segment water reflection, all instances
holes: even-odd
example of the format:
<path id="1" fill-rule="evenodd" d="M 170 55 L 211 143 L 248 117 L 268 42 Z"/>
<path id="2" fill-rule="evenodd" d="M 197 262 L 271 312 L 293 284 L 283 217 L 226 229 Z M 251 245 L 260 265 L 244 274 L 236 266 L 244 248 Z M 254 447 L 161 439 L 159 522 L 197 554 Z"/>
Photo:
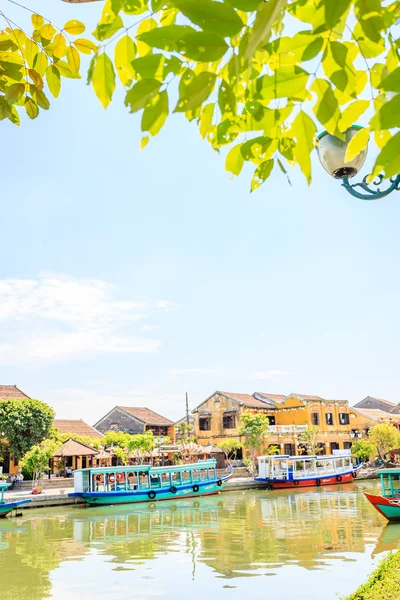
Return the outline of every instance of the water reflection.
<path id="1" fill-rule="evenodd" d="M 366 502 L 359 485 L 333 491 L 327 490 L 293 492 L 249 492 L 150 505 L 146 504 L 127 507 L 82 508 L 25 513 L 22 519 L 0 522 L 0 571 L 2 575 L 2 600 L 39 600 L 52 597 L 52 574 L 57 570 L 57 579 L 72 570 L 66 566 L 70 561 L 89 562 L 95 556 L 97 564 L 110 565 L 113 571 L 129 570 L 129 577 L 146 579 L 139 573 L 144 564 L 148 572 L 156 562 L 157 569 L 152 578 L 160 577 L 159 564 L 175 553 L 178 561 L 185 555 L 190 581 L 200 577 L 197 571 L 205 568 L 215 578 L 229 579 L 269 575 L 294 565 L 309 570 L 332 568 L 366 553 L 377 555 L 395 546 L 400 538 L 400 525 L 386 526 L 383 518 Z M 86 577 L 95 584 L 95 575 L 89 567 Z M 105 598 L 99 585 L 96 598 Z M 117 598 L 131 598 L 123 595 Z"/>

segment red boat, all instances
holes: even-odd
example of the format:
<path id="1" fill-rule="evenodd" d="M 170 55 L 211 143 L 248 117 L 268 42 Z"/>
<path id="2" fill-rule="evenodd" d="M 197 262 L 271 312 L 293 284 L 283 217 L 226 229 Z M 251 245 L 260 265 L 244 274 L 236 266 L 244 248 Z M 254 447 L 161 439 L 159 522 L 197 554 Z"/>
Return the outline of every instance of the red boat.
<path id="1" fill-rule="evenodd" d="M 344 450 L 328 456 L 292 456 L 286 455 L 264 456 L 258 457 L 258 476 L 255 480 L 264 482 L 272 489 L 335 485 L 353 482 L 363 464 L 353 465 L 350 450 Z"/>
<path id="2" fill-rule="evenodd" d="M 377 471 L 381 481 L 382 495 L 376 495 L 365 493 L 365 496 L 378 512 L 390 521 L 400 521 L 400 468 L 389 468 L 387 469 L 382 469 Z"/>

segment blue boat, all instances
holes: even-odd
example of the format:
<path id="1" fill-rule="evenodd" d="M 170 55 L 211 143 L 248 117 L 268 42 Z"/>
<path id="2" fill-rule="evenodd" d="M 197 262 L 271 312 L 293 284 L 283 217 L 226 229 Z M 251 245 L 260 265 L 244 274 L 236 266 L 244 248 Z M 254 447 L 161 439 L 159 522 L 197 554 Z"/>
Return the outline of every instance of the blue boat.
<path id="1" fill-rule="evenodd" d="M 149 465 L 135 465 L 119 467 L 102 467 L 74 470 L 74 493 L 70 493 L 68 497 L 77 497 L 81 498 L 90 505 L 102 505 L 157 501 L 217 494 L 222 490 L 231 476 L 231 474 L 220 477 L 217 476 L 215 459 L 210 459 L 191 464 L 162 467 L 153 467 Z"/>
<path id="2" fill-rule="evenodd" d="M 31 502 L 31 500 L 29 499 L 8 503 L 4 499 L 4 493 L 7 488 L 11 486 L 11 483 L 0 482 L 0 518 L 4 518 L 14 509 L 24 504 Z"/>

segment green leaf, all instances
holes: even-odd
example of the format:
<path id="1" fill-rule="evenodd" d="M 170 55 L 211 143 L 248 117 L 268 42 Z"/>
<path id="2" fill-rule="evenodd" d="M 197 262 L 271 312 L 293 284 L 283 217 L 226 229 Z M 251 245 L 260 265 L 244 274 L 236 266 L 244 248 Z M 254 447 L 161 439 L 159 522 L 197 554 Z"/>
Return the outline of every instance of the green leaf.
<path id="1" fill-rule="evenodd" d="M 180 96 L 174 112 L 184 112 L 195 109 L 203 103 L 207 99 L 214 87 L 216 78 L 216 74 L 205 71 L 197 75 L 195 75 L 188 85 L 183 88 L 180 88 Z"/>
<path id="2" fill-rule="evenodd" d="M 222 37 L 214 33 L 197 31 L 194 31 L 186 34 L 176 42 L 178 50 L 184 54 L 188 58 L 200 62 L 212 62 L 220 60 L 224 55 L 228 49 L 228 46 Z"/>
<path id="3" fill-rule="evenodd" d="M 394 71 L 384 79 L 379 87 L 385 91 L 400 92 L 400 67 L 397 67 L 395 71 Z"/>
<path id="4" fill-rule="evenodd" d="M 115 87 L 115 74 L 113 64 L 107 54 L 104 52 L 96 58 L 93 70 L 91 81 L 96 94 L 105 109 L 111 101 L 111 100 Z"/>
<path id="5" fill-rule="evenodd" d="M 46 78 L 47 84 L 51 93 L 54 97 L 58 97 L 60 91 L 61 85 L 60 73 L 58 69 L 52 63 L 46 70 Z"/>
<path id="6" fill-rule="evenodd" d="M 223 79 L 221 82 L 218 94 L 218 104 L 222 114 L 224 114 L 227 112 L 236 113 L 236 97 L 232 88 L 230 84 L 229 84 Z"/>
<path id="7" fill-rule="evenodd" d="M 187 34 L 195 31 L 194 29 L 188 26 L 172 25 L 168 25 L 168 26 L 156 28 L 138 35 L 138 39 L 152 47 L 155 48 L 171 51 L 177 50 L 176 42 Z"/>
<path id="8" fill-rule="evenodd" d="M 244 162 L 244 158 L 242 154 L 241 149 L 242 144 L 238 144 L 230 149 L 226 157 L 225 166 L 226 171 L 230 172 L 234 175 L 239 175 L 242 169 Z"/>
<path id="9" fill-rule="evenodd" d="M 274 161 L 272 158 L 261 163 L 256 169 L 253 176 L 251 183 L 251 192 L 252 192 L 259 188 L 271 174 L 274 165 Z"/>
<path id="10" fill-rule="evenodd" d="M 258 48 L 268 42 L 271 34 L 273 25 L 280 15 L 288 0 L 268 0 L 268 2 L 262 4 L 261 8 L 258 9 L 255 21 L 250 34 L 244 56 L 245 60 L 249 59 L 255 53 Z"/>
<path id="11" fill-rule="evenodd" d="M 256 84 L 256 89 L 262 99 L 269 100 L 276 98 L 291 97 L 297 97 L 302 98 L 307 91 L 306 87 L 308 80 L 309 74 L 299 66 L 289 66 L 277 69 L 274 75 L 265 75 L 257 79 Z"/>
<path id="12" fill-rule="evenodd" d="M 60 73 L 60 75 L 66 78 L 76 79 L 80 79 L 81 77 L 80 73 L 74 72 L 72 71 L 68 62 L 61 60 L 57 60 L 55 64 Z"/>
<path id="13" fill-rule="evenodd" d="M 368 108 L 371 103 L 367 100 L 356 100 L 346 108 L 343 112 L 340 120 L 338 125 L 341 132 L 343 132 L 356 123 L 359 118 Z"/>
<path id="14" fill-rule="evenodd" d="M 225 0 L 233 7 L 242 11 L 248 12 L 252 12 L 258 9 L 262 1 L 263 0 Z"/>
<path id="15" fill-rule="evenodd" d="M 148 131 L 153 136 L 157 135 L 167 119 L 169 110 L 168 103 L 168 95 L 166 89 L 155 96 L 150 106 L 144 109 L 141 122 L 141 128 L 142 132 Z"/>
<path id="16" fill-rule="evenodd" d="M 136 59 L 132 63 L 132 67 L 136 76 L 139 75 L 143 79 L 159 79 L 163 81 L 165 74 L 165 67 L 166 59 L 164 55 L 160 54 L 151 54 L 146 56 L 140 57 Z"/>
<path id="17" fill-rule="evenodd" d="M 332 28 L 339 23 L 342 18 L 349 10 L 353 0 L 323 0 L 323 4 L 325 15 L 325 22 L 327 28 Z"/>
<path id="18" fill-rule="evenodd" d="M 315 136 L 317 129 L 312 119 L 301 109 L 292 123 L 292 133 L 296 139 L 296 146 L 294 150 L 294 155 L 295 159 L 299 165 L 307 180 L 309 185 L 311 182 L 311 152 L 313 151 L 315 143 Z"/>
<path id="19" fill-rule="evenodd" d="M 5 96 L 6 99 L 9 104 L 13 104 L 19 101 L 22 96 L 24 95 L 25 91 L 25 84 L 21 83 L 16 83 L 8 87 L 6 91 Z"/>
<path id="20" fill-rule="evenodd" d="M 76 40 L 74 40 L 73 44 L 77 50 L 81 53 L 87 54 L 91 54 L 91 52 L 96 52 L 97 48 L 97 46 L 91 41 L 84 38 L 80 38 Z"/>
<path id="21" fill-rule="evenodd" d="M 209 103 L 203 107 L 200 119 L 199 129 L 201 137 L 204 138 L 209 133 L 212 122 L 214 111 L 215 103 Z"/>
<path id="22" fill-rule="evenodd" d="M 161 82 L 154 79 L 144 79 L 139 81 L 127 92 L 125 100 L 125 105 L 130 107 L 130 112 L 132 113 L 144 108 L 151 103 L 154 97 L 158 94 Z"/>
<path id="23" fill-rule="evenodd" d="M 399 132 L 389 140 L 383 148 L 377 158 L 374 169 L 374 172 L 378 172 L 384 170 L 387 177 L 392 177 L 400 173 L 400 132 Z"/>
<path id="24" fill-rule="evenodd" d="M 241 145 L 241 151 L 243 156 L 245 160 L 250 161 L 256 164 L 259 164 L 265 160 L 271 158 L 271 157 L 277 148 L 277 144 L 278 140 L 274 140 L 268 137 L 264 136 L 259 136 L 249 140 L 245 142 Z"/>
<path id="25" fill-rule="evenodd" d="M 321 36 L 316 36 L 308 32 L 300 32 L 291 37 L 280 37 L 263 47 L 270 56 L 269 64 L 271 68 L 275 68 L 293 65 L 299 62 L 303 62 L 314 58 L 322 49 L 325 39 Z"/>
<path id="26" fill-rule="evenodd" d="M 381 0 L 356 0 L 354 10 L 358 21 L 364 33 L 372 42 L 377 43 L 381 40 L 381 32 L 384 28 L 384 23 L 382 11 L 382 5 Z"/>
<path id="27" fill-rule="evenodd" d="M 364 33 L 361 27 L 360 23 L 357 23 L 353 31 L 353 35 L 357 42 L 359 46 L 361 54 L 367 59 L 377 57 L 385 51 L 385 44 L 383 38 L 377 43 L 369 39 Z"/>
<path id="28" fill-rule="evenodd" d="M 38 106 L 37 105 L 33 100 L 33 99 L 28 96 L 25 99 L 25 106 L 26 112 L 28 116 L 30 119 L 34 119 L 38 116 L 39 112 Z"/>
<path id="29" fill-rule="evenodd" d="M 71 20 L 67 22 L 66 22 L 63 29 L 69 34 L 72 35 L 78 35 L 84 32 L 85 30 L 85 25 L 81 22 L 77 20 Z"/>
<path id="30" fill-rule="evenodd" d="M 135 70 L 132 65 L 132 61 L 134 61 L 136 52 L 135 45 L 132 39 L 129 35 L 126 35 L 121 38 L 116 45 L 114 59 L 116 70 L 121 82 L 125 86 L 130 86 L 135 76 Z"/>
<path id="31" fill-rule="evenodd" d="M 379 110 L 370 121 L 370 125 L 373 130 L 385 130 L 393 128 L 400 127 L 400 95 L 396 95 L 389 101 L 384 103 Z"/>
<path id="32" fill-rule="evenodd" d="M 330 83 L 324 79 L 316 78 L 311 87 L 311 90 L 317 94 L 317 101 L 313 108 L 313 112 L 319 121 L 331 135 L 338 135 L 338 122 L 341 116 L 337 99 L 334 94 Z"/>
<path id="33" fill-rule="evenodd" d="M 29 67 L 29 68 L 33 68 L 33 62 L 35 57 L 38 53 L 39 49 L 37 44 L 28 38 L 26 41 L 24 55 L 26 61 Z"/>
<path id="34" fill-rule="evenodd" d="M 33 67 L 36 72 L 42 77 L 43 77 L 46 71 L 48 64 L 48 60 L 46 54 L 43 52 L 39 52 L 35 57 L 33 63 Z"/>
<path id="35" fill-rule="evenodd" d="M 50 107 L 50 103 L 48 99 L 42 90 L 36 87 L 35 87 L 32 93 L 32 96 L 37 105 L 41 108 L 47 111 Z"/>
<path id="36" fill-rule="evenodd" d="M 367 147 L 369 139 L 369 128 L 363 128 L 358 131 L 351 139 L 347 147 L 345 157 L 345 163 L 349 163 L 361 153 Z"/>
<path id="37" fill-rule="evenodd" d="M 99 24 L 98 25 L 92 35 L 98 40 L 103 41 L 110 38 L 118 31 L 124 26 L 121 17 L 118 15 L 111 23 L 107 23 Z"/>
<path id="38" fill-rule="evenodd" d="M 189 19 L 196 25 L 200 27 L 205 31 L 213 32 L 221 35 L 224 37 L 237 35 L 244 26 L 243 21 L 232 7 L 223 2 L 218 2 L 211 0 L 173 0 L 173 5 L 177 8 Z"/>

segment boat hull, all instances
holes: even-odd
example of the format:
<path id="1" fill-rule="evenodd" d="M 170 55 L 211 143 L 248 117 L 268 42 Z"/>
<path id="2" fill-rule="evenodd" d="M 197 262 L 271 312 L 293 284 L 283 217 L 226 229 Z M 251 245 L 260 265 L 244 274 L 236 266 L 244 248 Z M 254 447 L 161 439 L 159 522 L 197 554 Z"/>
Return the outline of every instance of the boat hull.
<path id="1" fill-rule="evenodd" d="M 4 518 L 13 510 L 19 506 L 29 503 L 32 500 L 29 499 L 10 503 L 6 503 L 0 504 L 0 518 Z"/>
<path id="2" fill-rule="evenodd" d="M 365 496 L 378 512 L 390 521 L 395 521 L 400 522 L 400 498 L 393 498 L 376 495 L 365 493 Z"/>
<path id="3" fill-rule="evenodd" d="M 69 494 L 69 497 L 78 497 L 83 499 L 87 504 L 96 506 L 103 505 L 128 504 L 142 502 L 154 502 L 164 500 L 169 500 L 196 497 L 217 494 L 225 487 L 229 477 L 222 479 L 220 485 L 216 482 L 207 482 L 186 486 L 180 486 L 176 488 L 176 492 L 172 493 L 169 489 L 164 490 L 160 489 L 135 491 L 97 492 L 77 492 Z"/>
<path id="4" fill-rule="evenodd" d="M 280 480 L 255 478 L 255 481 L 264 481 L 269 486 L 274 489 L 300 488 L 307 487 L 317 487 L 331 485 L 339 485 L 352 483 L 357 475 L 357 470 L 355 470 L 347 473 L 335 474 L 325 477 L 317 477 L 292 480 Z"/>

